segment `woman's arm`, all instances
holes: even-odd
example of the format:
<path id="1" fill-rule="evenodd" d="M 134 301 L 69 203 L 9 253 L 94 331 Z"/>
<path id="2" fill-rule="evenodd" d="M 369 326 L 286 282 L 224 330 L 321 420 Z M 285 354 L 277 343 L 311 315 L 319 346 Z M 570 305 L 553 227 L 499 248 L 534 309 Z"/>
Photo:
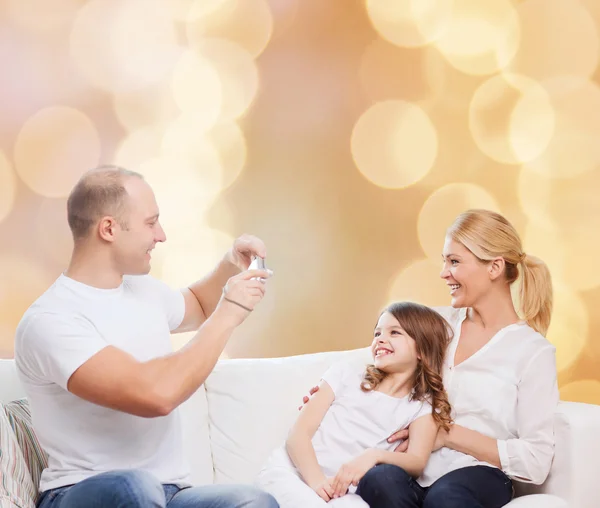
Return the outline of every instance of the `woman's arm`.
<path id="1" fill-rule="evenodd" d="M 453 425 L 448 433 L 441 429 L 434 449 L 438 449 L 444 446 L 472 456 L 481 461 L 494 465 L 499 468 L 502 468 L 498 448 L 498 440 L 484 435 L 476 431 L 457 425 Z"/>
<path id="2" fill-rule="evenodd" d="M 555 354 L 555 348 L 547 347 L 531 359 L 518 387 L 517 417 L 518 437 L 506 440 L 497 440 L 460 426 L 454 425 L 448 435 L 442 436 L 436 443 L 465 453 L 501 468 L 506 474 L 520 481 L 535 484 L 542 484 L 549 473 L 554 453 L 554 417 L 559 399 Z"/>
<path id="3" fill-rule="evenodd" d="M 291 430 L 286 442 L 287 451 L 292 461 L 297 468 L 307 484 L 314 489 L 323 483 L 326 478 L 318 463 L 312 442 L 313 437 L 328 410 L 335 398 L 334 391 L 328 383 L 323 380 L 319 390 L 304 407 Z"/>

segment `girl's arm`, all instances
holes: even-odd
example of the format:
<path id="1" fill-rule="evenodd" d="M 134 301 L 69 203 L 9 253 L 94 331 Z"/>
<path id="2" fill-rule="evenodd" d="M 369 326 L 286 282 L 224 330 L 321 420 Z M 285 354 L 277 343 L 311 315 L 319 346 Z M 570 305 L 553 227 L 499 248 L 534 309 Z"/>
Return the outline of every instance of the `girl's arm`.
<path id="1" fill-rule="evenodd" d="M 375 449 L 368 449 L 359 456 L 341 467 L 332 483 L 334 498 L 345 495 L 350 485 L 357 486 L 362 477 L 373 467 L 378 464 L 390 464 L 398 466 L 405 470 L 408 474 L 416 478 L 421 475 L 429 459 L 437 433 L 438 427 L 431 414 L 418 418 L 409 425 L 409 449 L 404 453 Z"/>
<path id="2" fill-rule="evenodd" d="M 405 470 L 408 474 L 416 478 L 420 476 L 423 472 L 431 454 L 438 430 L 438 426 L 435 422 L 432 415 L 425 415 L 412 422 L 409 427 L 409 445 L 408 450 L 404 453 L 398 453 L 393 451 L 379 450 L 375 450 L 378 463 L 390 464 L 398 466 Z"/>
<path id="3" fill-rule="evenodd" d="M 312 442 L 313 437 L 328 410 L 335 398 L 333 390 L 327 382 L 322 381 L 320 388 L 304 407 L 291 430 L 286 442 L 286 449 L 292 461 L 308 485 L 315 490 L 327 480 L 318 463 Z"/>

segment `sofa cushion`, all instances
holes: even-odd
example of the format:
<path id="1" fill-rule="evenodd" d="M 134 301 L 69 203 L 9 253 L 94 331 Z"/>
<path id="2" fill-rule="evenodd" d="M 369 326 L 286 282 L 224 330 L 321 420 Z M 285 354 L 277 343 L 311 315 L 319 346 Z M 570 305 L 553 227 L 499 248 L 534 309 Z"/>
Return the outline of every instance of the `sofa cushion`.
<path id="1" fill-rule="evenodd" d="M 4 410 L 18 443 L 30 473 L 37 494 L 40 482 L 42 471 L 47 467 L 48 461 L 47 455 L 42 448 L 33 428 L 30 408 L 26 399 L 20 399 L 4 405 Z"/>
<path id="2" fill-rule="evenodd" d="M 273 449 L 282 444 L 298 414 L 298 407 L 302 402 L 302 397 L 308 394 L 310 388 L 318 383 L 321 376 L 333 362 L 344 359 L 366 365 L 371 358 L 369 347 L 351 351 L 322 353 L 275 359 L 240 359 L 220 361 L 205 383 L 207 393 L 211 442 L 215 473 L 215 483 L 245 483 L 252 482 Z"/>
<path id="3" fill-rule="evenodd" d="M 16 437 L 13 431 L 9 421 L 2 407 L 0 406 L 0 507 L 34 508 L 35 504 L 37 490 L 34 485 L 25 460 L 21 451 Z"/>
<path id="4" fill-rule="evenodd" d="M 516 498 L 507 505 L 505 505 L 505 508 L 569 508 L 569 504 L 565 500 L 553 495 L 539 494 L 536 494 L 523 497 Z"/>
<path id="5" fill-rule="evenodd" d="M 182 430 L 186 457 L 191 469 L 191 482 L 195 485 L 205 485 L 213 483 L 213 463 L 209 435 L 209 430 L 207 402 L 204 386 L 201 386 L 188 400 L 181 405 L 179 409 L 182 419 Z"/>
<path id="6" fill-rule="evenodd" d="M 598 506 L 599 490 L 598 486 L 597 473 L 600 469 L 600 439 L 598 439 L 598 429 L 600 425 L 600 406 L 589 404 L 560 401 L 555 417 L 555 436 L 556 440 L 555 453 L 551 471 L 545 483 L 540 486 L 529 484 L 516 483 L 516 492 L 521 495 L 540 494 L 552 494 L 568 501 L 569 506 L 580 508 L 594 508 Z"/>

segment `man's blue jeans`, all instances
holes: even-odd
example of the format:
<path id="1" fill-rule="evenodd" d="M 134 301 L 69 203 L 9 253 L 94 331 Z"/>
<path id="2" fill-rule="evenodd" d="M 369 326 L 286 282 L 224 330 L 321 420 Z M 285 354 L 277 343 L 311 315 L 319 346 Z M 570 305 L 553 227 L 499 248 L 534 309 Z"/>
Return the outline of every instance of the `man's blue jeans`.
<path id="1" fill-rule="evenodd" d="M 71 486 L 62 487 L 45 492 L 41 495 L 37 505 L 40 508 L 210 508 L 279 508 L 278 504 L 272 496 L 252 486 L 238 485 L 210 485 L 180 489 L 174 485 L 161 485 L 157 479 L 149 473 L 139 470 L 124 470 L 99 474 Z"/>
<path id="2" fill-rule="evenodd" d="M 359 483 L 357 493 L 369 504 L 370 508 L 501 508 L 511 501 L 513 494 L 512 482 L 501 470 L 486 466 L 475 466 L 458 469 L 443 476 L 426 489 L 422 487 L 400 467 L 386 464 L 380 464 L 369 470 Z"/>

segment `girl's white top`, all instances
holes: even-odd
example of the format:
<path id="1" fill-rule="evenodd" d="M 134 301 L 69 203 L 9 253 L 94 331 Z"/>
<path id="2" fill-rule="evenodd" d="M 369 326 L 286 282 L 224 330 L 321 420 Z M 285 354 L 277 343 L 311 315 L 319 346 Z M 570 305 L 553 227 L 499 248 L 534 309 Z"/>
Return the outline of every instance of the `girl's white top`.
<path id="1" fill-rule="evenodd" d="M 375 448 L 393 451 L 398 443 L 388 443 L 387 438 L 397 430 L 405 427 L 421 416 L 432 413 L 431 405 L 427 402 L 412 400 L 410 396 L 398 398 L 376 391 L 364 392 L 360 387 L 365 371 L 365 365 L 356 365 L 346 362 L 340 362 L 333 365 L 322 377 L 333 389 L 335 398 L 313 438 L 312 442 L 318 461 L 326 476 L 335 476 L 343 464 L 355 458 L 368 449 Z"/>

